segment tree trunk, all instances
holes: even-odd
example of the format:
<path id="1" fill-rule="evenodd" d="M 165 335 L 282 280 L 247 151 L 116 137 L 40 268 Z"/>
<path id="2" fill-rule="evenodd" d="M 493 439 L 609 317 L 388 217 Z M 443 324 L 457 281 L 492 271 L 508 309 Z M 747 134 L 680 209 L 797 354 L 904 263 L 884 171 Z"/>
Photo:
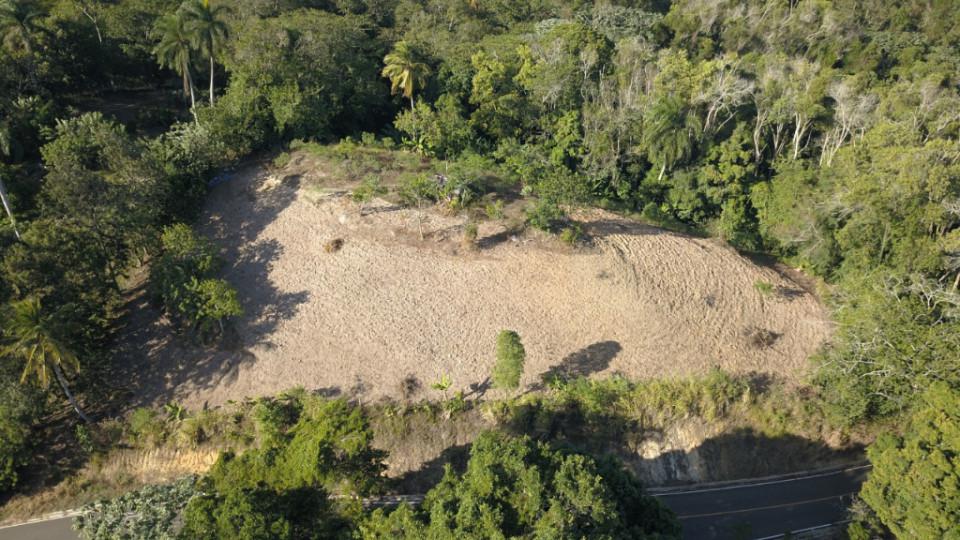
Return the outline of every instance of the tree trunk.
<path id="1" fill-rule="evenodd" d="M 182 76 L 183 97 L 187 102 L 190 98 L 190 91 L 188 79 L 186 71 L 183 71 Z"/>
<path id="2" fill-rule="evenodd" d="M 658 182 L 662 181 L 662 179 L 665 173 L 666 169 L 666 163 L 663 164 L 658 177 Z"/>
<path id="3" fill-rule="evenodd" d="M 419 237 L 422 242 L 424 238 L 422 223 L 422 199 L 418 199 L 418 210 L 417 214 L 418 226 Z"/>
<path id="4" fill-rule="evenodd" d="M 93 16 L 87 8 L 86 4 L 84 2 L 80 2 L 80 8 L 82 13 L 93 23 L 98 40 L 98 43 L 102 45 L 103 41 L 100 29 L 98 23 L 97 18 L 93 17 Z"/>
<path id="5" fill-rule="evenodd" d="M 9 218 L 16 237 L 18 241 L 22 239 L 17 228 L 14 216 L 13 217 L 12 208 L 8 199 L 6 189 L 2 179 L 0 179 L 0 200 Z"/>
<path id="6" fill-rule="evenodd" d="M 215 105 L 214 104 L 214 79 L 215 67 L 213 54 L 211 49 L 210 60 L 210 71 L 209 94 L 209 101 L 211 106 Z"/>
<path id="7" fill-rule="evenodd" d="M 194 85 L 190 71 L 188 66 L 185 66 L 185 72 L 187 77 L 189 89 L 189 93 L 191 105 L 191 112 L 193 116 L 196 123 L 198 123 L 198 119 L 196 113 L 196 105 L 195 98 Z"/>
<path id="8" fill-rule="evenodd" d="M 56 377 L 68 400 L 80 417 L 87 423 L 92 423 L 91 419 L 85 414 L 70 391 L 59 365 L 55 363 L 51 363 Z"/>

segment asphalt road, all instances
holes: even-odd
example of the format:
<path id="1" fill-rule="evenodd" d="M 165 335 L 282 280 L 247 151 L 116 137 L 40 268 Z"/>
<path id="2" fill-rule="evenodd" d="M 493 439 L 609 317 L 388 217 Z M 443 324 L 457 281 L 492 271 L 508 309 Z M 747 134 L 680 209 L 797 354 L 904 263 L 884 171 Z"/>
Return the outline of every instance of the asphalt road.
<path id="1" fill-rule="evenodd" d="M 844 470 L 789 479 L 763 481 L 715 488 L 693 488 L 688 491 L 662 493 L 657 496 L 678 515 L 683 526 L 684 539 L 757 539 L 842 521 L 847 518 L 846 510 L 852 496 L 858 492 L 870 468 L 863 466 Z"/>
<path id="2" fill-rule="evenodd" d="M 0 528 L 0 540 L 78 540 L 78 534 L 72 530 L 72 517 L 68 517 L 33 523 L 29 523 L 10 527 Z"/>
<path id="3" fill-rule="evenodd" d="M 695 540 L 758 539 L 846 520 L 846 509 L 852 495 L 858 492 L 868 472 L 867 466 L 843 470 L 786 479 L 758 481 L 719 487 L 692 487 L 688 490 L 655 494 L 678 514 L 683 526 L 684 538 Z M 79 540 L 71 527 L 72 517 L 0 528 L 0 540 Z"/>

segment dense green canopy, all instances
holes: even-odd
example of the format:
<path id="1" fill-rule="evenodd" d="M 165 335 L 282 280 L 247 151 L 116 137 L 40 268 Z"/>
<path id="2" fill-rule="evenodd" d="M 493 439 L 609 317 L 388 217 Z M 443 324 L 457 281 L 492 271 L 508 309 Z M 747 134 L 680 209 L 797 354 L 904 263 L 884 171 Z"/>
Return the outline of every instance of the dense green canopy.
<path id="1" fill-rule="evenodd" d="M 837 322 L 835 338 L 813 362 L 815 395 L 836 425 L 851 426 L 911 413 L 920 389 L 960 387 L 960 326 L 960 10 L 954 0 L 603 0 L 0 0 L 0 184 L 9 210 L 0 221 L 0 305 L 34 299 L 50 334 L 77 358 L 81 371 L 64 376 L 83 403 L 118 372 L 109 355 L 127 273 L 141 262 L 159 260 L 152 289 L 188 332 L 225 334 L 231 317 L 242 312 L 237 293 L 211 271 L 188 271 L 162 242 L 162 230 L 193 219 L 216 172 L 250 155 L 300 139 L 325 143 L 348 137 L 408 148 L 452 173 L 446 193 L 409 179 L 401 197 L 411 205 L 444 199 L 459 211 L 496 190 L 478 187 L 487 176 L 497 176 L 497 189 L 527 198 L 527 223 L 552 232 L 568 224 L 566 205 L 596 204 L 677 229 L 716 236 L 741 250 L 768 254 L 817 276 Z M 39 421 L 33 414 L 8 413 L 20 425 L 0 451 L 0 463 L 20 464 L 27 444 L 20 432 Z"/>

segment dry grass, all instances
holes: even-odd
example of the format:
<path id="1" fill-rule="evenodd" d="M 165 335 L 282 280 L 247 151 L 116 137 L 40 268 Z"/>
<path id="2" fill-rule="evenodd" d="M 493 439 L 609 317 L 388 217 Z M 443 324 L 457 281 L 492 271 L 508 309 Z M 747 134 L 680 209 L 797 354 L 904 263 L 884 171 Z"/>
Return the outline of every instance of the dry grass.
<path id="1" fill-rule="evenodd" d="M 16 495 L 4 504 L 0 513 L 0 523 L 17 522 L 48 513 L 78 507 L 101 498 L 112 497 L 147 484 L 168 482 L 186 475 L 205 473 L 215 461 L 222 448 L 213 446 L 198 448 L 175 448 L 169 447 L 142 449 L 115 449 L 106 454 L 95 456 L 85 467 L 53 487 L 36 493 Z"/>
<path id="2" fill-rule="evenodd" d="M 236 324 L 240 342 L 231 350 L 202 350 L 172 335 L 163 320 L 141 310 L 137 331 L 126 338 L 125 352 L 140 378 L 136 394 L 158 403 L 178 401 L 192 407 L 275 393 L 293 385 L 325 389 L 331 394 L 359 394 L 364 400 L 406 397 L 401 381 L 409 375 L 423 382 L 422 397 L 441 397 L 428 384 L 446 375 L 453 381 L 450 393 L 481 386 L 492 370 L 495 337 L 502 328 L 517 329 L 528 352 L 523 386 L 537 385 L 542 375 L 568 363 L 585 374 L 618 372 L 632 378 L 698 374 L 717 366 L 734 373 L 765 372 L 795 380 L 805 368 L 807 359 L 829 336 L 828 320 L 818 300 L 772 268 L 759 266 L 714 240 L 694 238 L 631 222 L 600 210 L 575 214 L 591 246 L 571 251 L 555 237 L 537 232 L 518 233 L 499 220 L 478 222 L 474 249 L 465 249 L 464 232 L 469 217 L 428 211 L 422 216 L 426 239 L 418 239 L 418 213 L 383 200 L 373 201 L 363 216 L 344 195 L 349 185 L 310 168 L 318 163 L 295 153 L 286 168 L 278 172 L 250 166 L 212 192 L 202 224 L 222 247 L 229 265 L 224 277 L 239 289 L 247 315 Z M 796 292 L 785 301 L 769 302 L 753 285 L 759 281 Z M 336 257 L 330 257 L 323 238 L 344 240 Z M 750 337 L 755 327 L 779 336 L 775 341 Z"/>

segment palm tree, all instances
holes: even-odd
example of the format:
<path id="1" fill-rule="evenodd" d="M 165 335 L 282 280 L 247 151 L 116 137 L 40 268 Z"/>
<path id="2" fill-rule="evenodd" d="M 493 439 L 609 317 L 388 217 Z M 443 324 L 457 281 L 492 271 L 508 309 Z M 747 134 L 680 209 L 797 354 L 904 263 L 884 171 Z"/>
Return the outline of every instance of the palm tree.
<path id="1" fill-rule="evenodd" d="M 393 51 L 385 56 L 384 60 L 385 66 L 382 72 L 382 76 L 389 78 L 391 82 L 391 91 L 394 95 L 399 91 L 410 100 L 411 111 L 415 110 L 413 95 L 416 89 L 424 87 L 431 71 L 428 65 L 420 60 L 419 54 L 406 41 L 400 41 L 395 44 Z"/>
<path id="2" fill-rule="evenodd" d="M 231 10 L 226 6 L 219 6 L 211 8 L 209 0 L 191 0 L 183 5 L 183 11 L 194 46 L 209 57 L 210 69 L 210 105 L 214 105 L 214 84 L 215 64 L 214 59 L 216 51 L 229 34 L 229 29 L 222 16 Z"/>
<path id="3" fill-rule="evenodd" d="M 184 96 L 189 95 L 191 110 L 195 110 L 195 101 L 194 86 L 190 69 L 192 50 L 193 52 L 191 37 L 186 25 L 186 18 L 180 13 L 168 15 L 160 19 L 157 24 L 157 29 L 161 36 L 161 40 L 153 51 L 162 67 L 167 67 L 173 69 L 182 76 Z"/>
<path id="4" fill-rule="evenodd" d="M 50 383 L 50 372 L 52 371 L 68 400 L 78 414 L 87 423 L 91 421 L 83 411 L 70 391 L 63 373 L 64 368 L 79 371 L 80 366 L 77 356 L 53 335 L 49 318 L 43 317 L 39 298 L 28 298 L 10 304 L 10 312 L 5 322 L 5 333 L 14 341 L 2 349 L 2 354 L 20 358 L 26 362 L 21 378 L 21 383 L 34 376 L 42 388 L 48 388 Z"/>
<path id="5" fill-rule="evenodd" d="M 42 12 L 36 8 L 33 2 L 18 0 L 0 0 L 0 35 L 5 46 L 12 51 L 21 48 L 29 54 L 33 52 L 33 35 L 41 30 L 39 24 Z"/>
<path id="6" fill-rule="evenodd" d="M 658 181 L 662 179 L 665 172 L 676 164 L 689 158 L 694 149 L 694 144 L 701 131 L 700 121 L 694 109 L 682 99 L 674 96 L 667 96 L 655 102 L 644 118 L 644 127 L 643 136 L 645 144 L 653 161 L 659 161 L 661 165 Z"/>

